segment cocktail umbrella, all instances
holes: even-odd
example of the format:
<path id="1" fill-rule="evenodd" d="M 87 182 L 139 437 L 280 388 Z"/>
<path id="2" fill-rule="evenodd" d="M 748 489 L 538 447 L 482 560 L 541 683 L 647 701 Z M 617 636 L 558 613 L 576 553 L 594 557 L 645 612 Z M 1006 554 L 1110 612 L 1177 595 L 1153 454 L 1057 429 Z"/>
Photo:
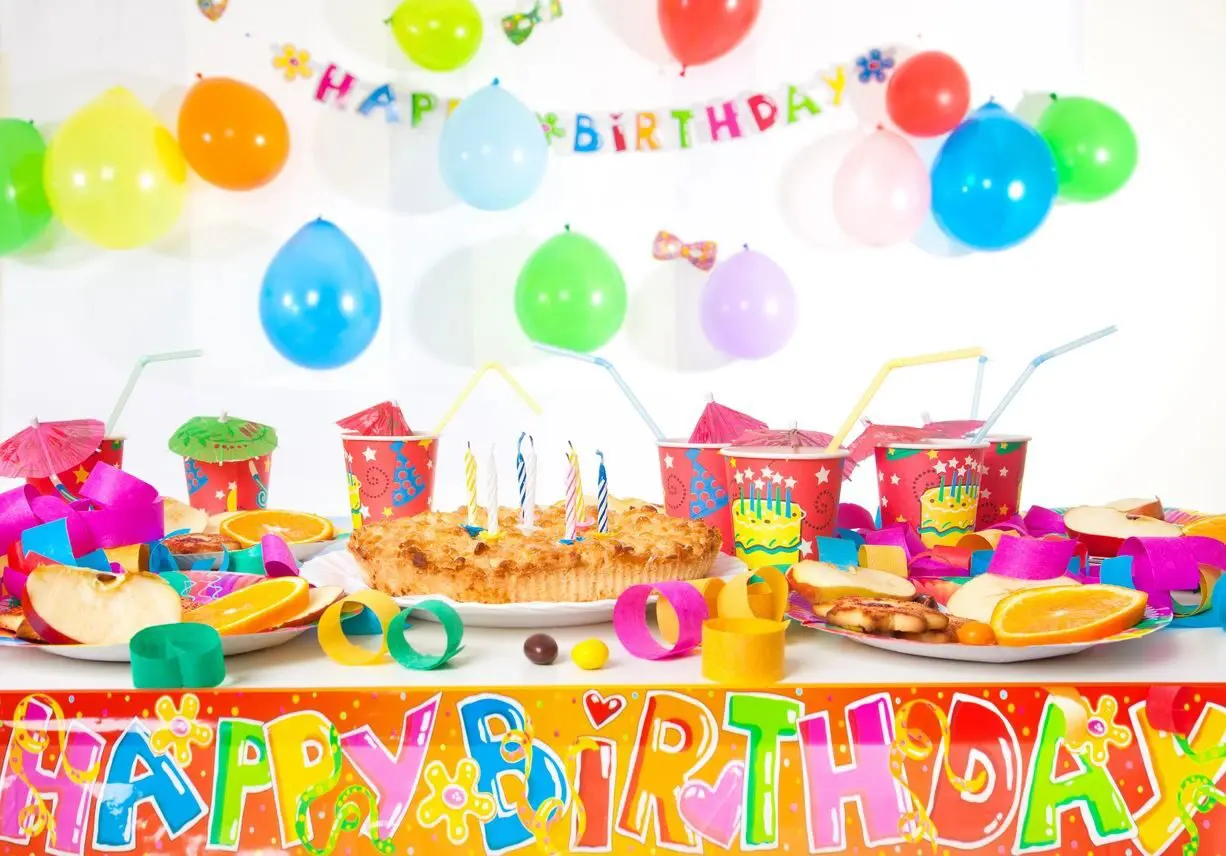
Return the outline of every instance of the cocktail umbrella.
<path id="1" fill-rule="evenodd" d="M 198 416 L 186 421 L 171 437 L 168 444 L 170 450 L 179 456 L 209 463 L 218 463 L 244 460 L 270 454 L 277 446 L 277 433 L 272 427 L 248 420 L 229 416 L 224 411 L 220 417 Z"/>
<path id="2" fill-rule="evenodd" d="M 951 420 L 947 421 L 926 422 L 924 426 L 928 438 L 943 439 L 960 439 L 972 434 L 983 426 L 984 422 L 980 420 Z"/>
<path id="3" fill-rule="evenodd" d="M 347 431 L 366 436 L 410 436 L 412 432 L 402 411 L 397 402 L 389 400 L 369 407 L 357 413 L 338 421 L 337 425 Z"/>
<path id="4" fill-rule="evenodd" d="M 105 434 L 105 424 L 98 420 L 76 420 L 44 422 L 34 419 L 29 427 L 0 444 L 0 476 L 12 478 L 48 478 L 64 498 L 71 500 L 76 498 L 63 485 L 56 474 L 77 467 L 96 451 Z"/>
<path id="5" fill-rule="evenodd" d="M 706 404 L 689 438 L 689 443 L 731 443 L 747 432 L 768 428 L 767 424 L 744 413 L 720 404 L 714 400 L 713 395 L 708 394 Z"/>
<path id="6" fill-rule="evenodd" d="M 771 447 L 788 448 L 794 453 L 803 448 L 825 448 L 833 440 L 833 435 L 826 433 L 799 429 L 795 422 L 790 429 L 760 429 L 746 432 L 731 445 L 745 447 Z M 844 479 L 849 478 L 854 466 L 849 459 L 844 459 Z"/>
<path id="7" fill-rule="evenodd" d="M 934 436 L 925 428 L 909 426 L 878 424 L 865 420 L 864 429 L 850 444 L 850 460 L 857 464 L 872 456 L 876 447 L 898 443 L 917 443 Z"/>

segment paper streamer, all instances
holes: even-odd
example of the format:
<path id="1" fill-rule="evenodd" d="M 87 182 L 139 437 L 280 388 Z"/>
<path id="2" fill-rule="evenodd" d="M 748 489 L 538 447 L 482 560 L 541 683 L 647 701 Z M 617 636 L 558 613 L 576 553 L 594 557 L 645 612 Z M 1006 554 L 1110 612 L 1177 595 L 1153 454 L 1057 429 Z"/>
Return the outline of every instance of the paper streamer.
<path id="1" fill-rule="evenodd" d="M 313 856 L 329 856 L 336 850 L 341 834 L 358 829 L 362 824 L 363 817 L 367 817 L 366 832 L 375 850 L 385 856 L 395 853 L 395 845 L 391 838 L 380 838 L 376 795 L 365 785 L 352 785 L 345 788 L 338 794 L 334 804 L 332 825 L 326 843 L 321 847 L 311 841 L 307 826 L 312 804 L 341 783 L 343 758 L 339 735 L 334 725 L 329 727 L 329 748 L 333 766 L 328 778 L 309 787 L 299 799 L 295 819 L 295 833 L 305 851 Z M 354 797 L 365 797 L 369 809 L 364 812 Z"/>
<path id="2" fill-rule="evenodd" d="M 41 693 L 25 696 L 15 707 L 12 718 L 12 740 L 25 753 L 41 756 L 50 746 L 52 732 L 56 735 L 58 753 L 62 767 L 69 780 L 76 784 L 90 784 L 96 780 L 101 770 L 101 760 L 85 770 L 75 769 L 68 759 L 66 736 L 68 728 L 62 709 L 54 699 Z M 15 752 L 10 755 L 9 765 L 15 777 L 25 785 L 33 801 L 21 809 L 18 815 L 18 824 L 23 833 L 33 838 L 47 830 L 49 838 L 54 837 L 55 825 L 53 814 L 39 790 L 31 784 L 25 772 L 23 752 Z M 29 706 L 36 702 L 45 707 L 50 713 L 48 720 L 32 730 L 27 727 Z"/>
<path id="3" fill-rule="evenodd" d="M 221 638 L 217 630 L 205 624 L 182 623 L 147 627 L 135 634 L 129 642 L 131 670 L 134 687 L 138 689 L 201 689 L 219 686 L 226 678 L 226 669 Z"/>
<path id="4" fill-rule="evenodd" d="M 411 646 L 405 638 L 410 610 L 406 608 L 388 622 L 386 629 L 386 647 L 392 658 L 403 667 L 412 670 L 434 670 L 444 665 L 462 650 L 464 626 L 461 618 L 454 608 L 441 600 L 427 600 L 413 605 L 412 610 L 424 610 L 435 616 L 444 629 L 446 636 L 446 647 L 441 655 L 422 654 Z"/>
<path id="5" fill-rule="evenodd" d="M 669 581 L 655 585 L 641 584 L 626 589 L 618 598 L 614 607 L 613 624 L 616 635 L 627 652 L 640 659 L 657 660 L 684 655 L 698 646 L 702 640 L 702 622 L 708 618 L 707 601 L 695 587 L 685 582 Z M 678 628 L 676 640 L 667 648 L 659 644 L 652 635 L 646 620 L 646 608 L 652 594 L 658 592 L 662 600 L 667 600 L 676 615 Z"/>
<path id="6" fill-rule="evenodd" d="M 373 590 L 366 590 L 354 593 L 329 607 L 321 617 L 317 629 L 320 646 L 326 655 L 336 663 L 348 666 L 365 666 L 378 664 L 388 656 L 387 629 L 395 618 L 400 615 L 401 609 L 390 596 Z M 379 619 L 381 643 L 377 651 L 370 650 L 349 641 L 342 626 L 346 605 L 367 608 Z"/>
<path id="7" fill-rule="evenodd" d="M 722 685 L 751 687 L 781 681 L 785 673 L 785 638 L 788 622 L 758 618 L 716 618 L 705 621 L 702 626 L 702 673 L 705 678 Z"/>
<path id="8" fill-rule="evenodd" d="M 689 582 L 703 597 L 706 604 L 708 618 L 754 617 L 778 621 L 782 619 L 786 611 L 789 590 L 786 577 L 774 567 L 766 567 L 740 574 L 730 579 L 708 578 Z M 679 636 L 677 614 L 667 599 L 659 599 L 656 605 L 656 622 L 660 637 L 667 643 L 674 644 Z"/>
<path id="9" fill-rule="evenodd" d="M 261 537 L 260 548 L 262 564 L 266 575 L 270 578 L 292 576 L 299 576 L 299 566 L 297 561 L 289 547 L 283 539 L 275 535 L 269 534 Z"/>
<path id="10" fill-rule="evenodd" d="M 1170 592 L 1175 591 L 1195 591 L 1201 584 L 1200 564 L 1205 564 L 1220 569 L 1226 568 L 1226 544 L 1211 538 L 1192 536 L 1180 538 L 1129 538 L 1120 548 L 1118 556 L 1131 558 L 1132 587 L 1147 594 L 1149 606 L 1160 611 L 1172 611 L 1173 605 Z"/>
<path id="11" fill-rule="evenodd" d="M 1002 538 L 997 545 L 988 567 L 989 573 L 1021 579 L 1037 581 L 1055 579 L 1065 575 L 1077 550 L 1077 542 L 1070 540 L 1049 540 L 1017 536 Z"/>
<path id="12" fill-rule="evenodd" d="M 524 762 L 522 799 L 511 799 L 512 807 L 525 827 L 532 835 L 543 856 L 556 856 L 560 853 L 570 852 L 563 846 L 555 845 L 552 838 L 554 827 L 565 819 L 570 812 L 574 814 L 575 839 L 581 839 L 586 830 L 586 814 L 581 800 L 576 795 L 568 804 L 555 797 L 548 797 L 533 810 L 527 799 L 526 785 L 531 769 L 535 737 L 531 720 L 525 715 L 524 729 L 510 731 L 503 735 L 500 747 L 501 758 L 509 763 Z M 566 758 L 568 768 L 567 781 L 576 781 L 578 756 L 585 750 L 599 751 L 600 746 L 593 737 L 582 737 L 568 748 Z"/>

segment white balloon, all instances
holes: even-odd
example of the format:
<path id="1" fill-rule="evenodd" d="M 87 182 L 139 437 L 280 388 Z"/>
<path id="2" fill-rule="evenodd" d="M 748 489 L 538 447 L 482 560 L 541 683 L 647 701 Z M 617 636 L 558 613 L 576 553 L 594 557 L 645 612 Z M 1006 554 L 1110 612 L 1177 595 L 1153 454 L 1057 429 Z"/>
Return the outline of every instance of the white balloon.
<path id="1" fill-rule="evenodd" d="M 789 227 L 800 237 L 811 244 L 828 249 L 848 249 L 858 245 L 839 225 L 835 217 L 833 188 L 836 174 L 847 155 L 864 136 L 863 130 L 849 129 L 820 137 L 800 151 L 784 169 L 781 179 L 784 217 Z"/>

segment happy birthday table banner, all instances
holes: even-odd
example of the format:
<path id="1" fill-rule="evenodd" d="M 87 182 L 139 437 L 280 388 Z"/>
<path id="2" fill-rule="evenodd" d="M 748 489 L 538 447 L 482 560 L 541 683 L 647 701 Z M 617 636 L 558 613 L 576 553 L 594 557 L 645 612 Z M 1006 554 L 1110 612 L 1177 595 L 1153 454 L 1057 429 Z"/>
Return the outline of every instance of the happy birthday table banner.
<path id="1" fill-rule="evenodd" d="M 1177 687 L 1107 686 L 1072 688 L 935 686 L 648 690 L 547 687 L 424 692 L 392 690 L 12 693 L 0 694 L 5 752 L 0 789 L 0 853 L 69 856 L 118 852 L 167 854 L 522 853 L 772 852 L 819 853 L 1163 854 L 1226 853 L 1226 817 L 1215 810 L 1226 759 L 1226 686 Z"/>
<path id="2" fill-rule="evenodd" d="M 771 91 L 753 91 L 694 104 L 615 111 L 597 110 L 542 111 L 537 114 L 552 151 L 562 154 L 600 154 L 630 152 L 687 150 L 699 145 L 737 140 L 791 126 L 845 104 L 848 86 L 884 86 L 892 66 L 888 51 L 873 49 L 849 64 L 834 66 L 803 82 L 783 84 Z M 303 83 L 313 91 L 316 102 L 373 119 L 419 127 L 444 119 L 462 99 L 398 86 L 390 82 L 362 80 L 339 65 L 315 60 L 310 52 L 290 44 L 272 45 L 272 64 L 287 81 Z"/>

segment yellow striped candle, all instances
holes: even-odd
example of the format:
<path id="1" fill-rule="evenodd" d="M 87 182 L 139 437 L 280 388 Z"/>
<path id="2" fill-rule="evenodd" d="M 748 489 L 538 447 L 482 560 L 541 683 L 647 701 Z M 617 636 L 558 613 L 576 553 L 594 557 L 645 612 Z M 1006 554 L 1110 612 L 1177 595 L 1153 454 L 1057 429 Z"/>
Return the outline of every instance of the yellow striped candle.
<path id="1" fill-rule="evenodd" d="M 469 443 L 464 456 L 465 479 L 467 503 L 467 526 L 472 527 L 479 527 L 478 518 L 479 507 L 477 491 L 477 464 Z"/>

